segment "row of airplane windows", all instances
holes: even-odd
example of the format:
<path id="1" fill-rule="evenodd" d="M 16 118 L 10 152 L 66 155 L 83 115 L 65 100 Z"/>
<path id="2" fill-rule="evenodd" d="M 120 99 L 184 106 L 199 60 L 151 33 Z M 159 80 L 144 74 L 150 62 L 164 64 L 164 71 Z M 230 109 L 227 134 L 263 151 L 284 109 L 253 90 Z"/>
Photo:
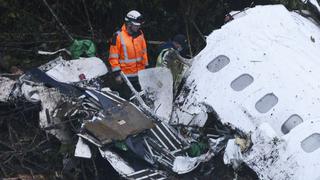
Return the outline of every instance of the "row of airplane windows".
<path id="1" fill-rule="evenodd" d="M 278 98 L 274 93 L 270 93 L 265 95 L 260 99 L 256 102 L 255 107 L 258 112 L 262 113 L 266 113 L 274 107 L 278 102 Z M 304 151 L 308 153 L 314 152 L 316 150 L 320 148 L 320 133 L 314 133 L 309 136 L 302 141 L 301 142 L 301 146 Z M 230 86 L 233 90 L 237 91 L 241 91 L 253 83 L 254 79 L 251 75 L 247 74 L 242 74 L 231 82 Z M 207 68 L 210 72 L 215 73 L 219 71 L 229 64 L 231 60 L 227 56 L 223 55 L 219 55 L 212 61 L 207 65 Z M 293 114 L 285 121 L 281 127 L 282 134 L 287 134 L 295 127 L 303 122 L 303 120 L 298 114 Z"/>

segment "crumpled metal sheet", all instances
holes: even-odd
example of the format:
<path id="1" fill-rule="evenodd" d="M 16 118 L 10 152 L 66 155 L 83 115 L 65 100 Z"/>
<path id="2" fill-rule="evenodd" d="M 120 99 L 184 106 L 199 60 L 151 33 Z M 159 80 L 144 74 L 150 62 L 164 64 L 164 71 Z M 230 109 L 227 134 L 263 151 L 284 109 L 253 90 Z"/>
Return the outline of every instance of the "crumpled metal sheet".
<path id="1" fill-rule="evenodd" d="M 127 136 L 137 134 L 143 131 L 154 127 L 153 121 L 142 112 L 134 105 L 120 98 L 114 97 L 110 98 L 109 107 L 111 108 L 105 109 L 105 117 L 101 118 L 97 118 L 93 121 L 89 121 L 84 124 L 84 128 L 88 131 L 103 144 L 111 143 L 114 140 L 124 140 Z M 109 96 L 113 96 L 110 93 Z"/>
<path id="2" fill-rule="evenodd" d="M 17 82 L 15 81 L 5 77 L 0 77 L 0 101 L 4 101 L 3 102 L 7 101 L 11 92 L 14 87 L 14 84 Z"/>

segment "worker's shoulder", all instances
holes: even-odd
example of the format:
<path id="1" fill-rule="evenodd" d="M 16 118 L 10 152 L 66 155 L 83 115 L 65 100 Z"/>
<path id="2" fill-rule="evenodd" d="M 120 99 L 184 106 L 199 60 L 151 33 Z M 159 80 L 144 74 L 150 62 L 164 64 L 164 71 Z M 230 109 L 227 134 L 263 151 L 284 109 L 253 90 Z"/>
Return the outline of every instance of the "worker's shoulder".
<path id="1" fill-rule="evenodd" d="M 169 41 L 162 43 L 157 49 L 157 53 L 159 54 L 160 53 L 164 50 L 167 50 L 172 48 L 173 50 L 174 48 L 174 47 L 171 41 Z"/>
<path id="2" fill-rule="evenodd" d="M 113 34 L 111 41 L 111 45 L 116 45 L 118 35 L 121 33 L 121 29 L 119 30 L 114 33 Z"/>

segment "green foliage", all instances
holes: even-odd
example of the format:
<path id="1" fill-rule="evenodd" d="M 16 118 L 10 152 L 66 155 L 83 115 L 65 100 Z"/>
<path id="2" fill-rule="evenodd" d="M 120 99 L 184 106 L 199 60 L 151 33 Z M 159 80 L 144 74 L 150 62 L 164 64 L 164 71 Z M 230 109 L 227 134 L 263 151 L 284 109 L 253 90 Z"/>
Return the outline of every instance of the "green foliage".
<path id="1" fill-rule="evenodd" d="M 47 0 L 53 12 L 56 14 L 60 21 L 75 39 L 87 39 L 92 41 L 99 47 L 97 51 L 107 55 L 108 47 L 108 40 L 112 37 L 113 33 L 121 27 L 125 15 L 129 10 L 136 9 L 144 15 L 146 22 L 143 27 L 144 32 L 147 40 L 166 41 L 176 34 L 181 33 L 187 35 L 191 45 L 192 54 L 197 54 L 206 44 L 202 36 L 207 35 L 224 24 L 224 15 L 233 10 L 241 10 L 250 5 L 252 1 L 216 0 L 203 0 L 199 1 L 189 0 L 137 0 L 133 1 L 121 0 L 75 0 L 61 1 Z M 25 1 L 17 0 L 0 0 L 0 50 L 16 58 L 25 58 L 34 59 L 34 65 L 38 65 L 39 57 L 34 54 L 35 50 L 41 50 L 54 51 L 58 49 L 70 46 L 71 43 L 65 32 L 58 23 L 42 0 Z M 285 5 L 289 9 L 299 9 L 305 6 L 298 0 L 254 0 L 254 5 L 265 4 L 273 4 L 280 3 Z M 148 51 L 151 62 L 157 58 L 156 45 L 148 45 Z M 20 61 L 24 67 L 24 61 Z M 87 9 L 88 13 L 84 10 Z"/>
<path id="2" fill-rule="evenodd" d="M 305 5 L 300 1 L 302 0 L 272 0 L 274 4 L 275 3 L 278 4 L 282 4 L 286 6 L 288 9 L 293 10 L 300 9 Z"/>

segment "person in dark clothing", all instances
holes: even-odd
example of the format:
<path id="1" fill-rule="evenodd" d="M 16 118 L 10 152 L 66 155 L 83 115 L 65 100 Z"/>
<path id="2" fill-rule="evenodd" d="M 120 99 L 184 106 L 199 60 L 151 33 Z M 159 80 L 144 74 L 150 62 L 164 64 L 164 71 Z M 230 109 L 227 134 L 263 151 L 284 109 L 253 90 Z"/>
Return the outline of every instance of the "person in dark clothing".
<path id="1" fill-rule="evenodd" d="M 157 65 L 157 67 L 165 65 L 167 63 L 166 61 L 170 58 L 166 57 L 170 51 L 169 56 L 170 57 L 172 50 L 175 50 L 179 52 L 179 55 L 185 58 L 187 55 L 187 40 L 185 36 L 181 34 L 177 34 L 173 39 L 166 42 L 161 45 L 160 46 L 157 51 L 159 55 L 158 55 L 156 67 Z M 164 62 L 165 64 L 163 64 Z"/>
<path id="2" fill-rule="evenodd" d="M 158 50 L 159 53 L 156 66 L 159 67 L 165 67 L 171 70 L 171 71 L 173 78 L 173 88 L 174 93 L 177 92 L 178 87 L 182 80 L 183 75 L 186 69 L 186 66 L 190 66 L 190 60 L 183 57 L 186 57 L 187 41 L 186 37 L 181 34 L 177 34 L 172 40 L 165 43 L 160 46 Z"/>

